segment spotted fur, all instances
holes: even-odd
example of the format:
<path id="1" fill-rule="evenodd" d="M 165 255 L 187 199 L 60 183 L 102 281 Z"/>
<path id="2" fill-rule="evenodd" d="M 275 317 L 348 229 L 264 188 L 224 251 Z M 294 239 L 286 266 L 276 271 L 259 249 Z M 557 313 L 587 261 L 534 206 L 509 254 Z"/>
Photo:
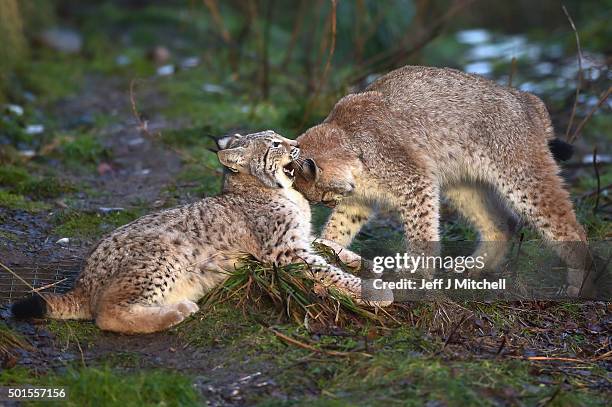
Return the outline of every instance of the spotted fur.
<path id="1" fill-rule="evenodd" d="M 435 254 L 439 251 L 440 200 L 443 195 L 478 229 L 482 241 L 505 242 L 511 238 L 516 214 L 530 223 L 549 241 L 586 242 L 586 234 L 576 218 L 572 203 L 559 175 L 559 169 L 548 147 L 554 135 L 549 115 L 542 101 L 537 96 L 497 84 L 482 77 L 450 69 L 406 66 L 381 77 L 363 92 L 349 95 L 340 100 L 323 123 L 308 130 L 298 138 L 305 160 L 302 166 L 305 170 L 296 181 L 296 188 L 310 200 L 337 206 L 325 227 L 323 237 L 347 246 L 378 205 L 388 206 L 398 211 L 403 221 L 409 252 Z M 584 270 L 589 257 L 585 245 L 563 246 L 559 253 L 571 267 Z M 495 268 L 506 252 L 507 245 L 496 244 L 497 253 L 489 253 L 489 266 Z M 568 292 L 576 294 L 579 287 L 573 285 Z"/>
<path id="2" fill-rule="evenodd" d="M 300 155 L 296 143 L 269 131 L 244 136 L 234 135 L 220 140 L 218 155 L 222 164 L 230 170 L 225 180 L 222 194 L 182 206 L 147 215 L 114 231 L 95 246 L 73 290 L 63 295 L 44 294 L 47 316 L 64 319 L 93 319 L 101 329 L 131 334 L 160 331 L 176 324 L 199 309 L 196 302 L 209 290 L 223 281 L 227 275 L 247 254 L 263 262 L 281 266 L 302 261 L 308 264 L 308 276 L 324 284 L 332 284 L 359 298 L 361 279 L 330 265 L 312 250 L 310 207 L 304 197 L 292 188 L 292 180 L 282 169 Z M 16 304 L 13 309 L 21 316 L 37 307 L 26 307 Z"/>

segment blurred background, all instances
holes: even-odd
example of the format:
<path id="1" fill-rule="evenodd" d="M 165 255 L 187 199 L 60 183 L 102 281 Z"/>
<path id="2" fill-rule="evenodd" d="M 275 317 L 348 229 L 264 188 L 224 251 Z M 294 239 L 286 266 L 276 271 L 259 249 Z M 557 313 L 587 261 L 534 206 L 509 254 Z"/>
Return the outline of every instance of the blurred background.
<path id="1" fill-rule="evenodd" d="M 40 228 L 40 236 L 93 238 L 154 208 L 165 207 L 220 192 L 221 172 L 215 155 L 207 151 L 213 142 L 204 136 L 272 128 L 292 139 L 324 118 L 338 99 L 349 92 L 359 90 L 384 73 L 407 64 L 446 66 L 476 73 L 539 95 L 549 107 L 558 136 L 573 142 L 578 150 L 565 172 L 581 212 L 591 234 L 602 238 L 610 234 L 602 220 L 608 221 L 612 127 L 610 91 L 612 44 L 612 0 L 477 1 L 473 0 L 296 0 L 190 0 L 159 1 L 127 0 L 75 2 L 62 0 L 0 0 L 0 198 L 1 220 L 10 223 L 8 246 L 24 239 L 16 230 L 31 220 L 27 235 Z M 462 229 L 455 234 L 473 236 Z M 17 222 L 15 212 L 25 217 Z"/>

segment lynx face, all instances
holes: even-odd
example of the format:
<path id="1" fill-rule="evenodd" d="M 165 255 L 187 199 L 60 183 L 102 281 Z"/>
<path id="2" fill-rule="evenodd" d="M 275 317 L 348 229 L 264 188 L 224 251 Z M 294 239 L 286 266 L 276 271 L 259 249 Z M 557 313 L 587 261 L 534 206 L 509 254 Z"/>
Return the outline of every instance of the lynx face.
<path id="1" fill-rule="evenodd" d="M 353 174 L 361 170 L 361 163 L 355 155 L 342 149 L 342 143 L 338 142 L 345 136 L 338 129 L 324 123 L 310 129 L 298 138 L 298 142 L 302 148 L 302 153 L 296 167 L 298 171 L 294 186 L 307 199 L 312 202 L 320 202 L 329 207 L 334 207 L 345 197 L 349 196 L 354 192 L 356 184 Z"/>
<path id="2" fill-rule="evenodd" d="M 293 162 L 301 155 L 296 141 L 285 138 L 269 130 L 262 132 L 250 134 L 244 136 L 237 134 L 219 139 L 217 143 L 219 148 L 218 155 L 220 162 L 232 172 L 249 174 L 255 177 L 266 186 L 273 188 L 286 188 L 291 187 L 295 178 L 294 173 Z"/>

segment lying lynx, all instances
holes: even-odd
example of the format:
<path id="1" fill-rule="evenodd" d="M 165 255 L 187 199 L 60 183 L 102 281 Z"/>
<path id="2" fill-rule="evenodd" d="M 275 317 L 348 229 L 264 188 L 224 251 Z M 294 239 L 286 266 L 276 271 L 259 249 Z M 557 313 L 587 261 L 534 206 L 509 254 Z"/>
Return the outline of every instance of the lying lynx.
<path id="1" fill-rule="evenodd" d="M 381 77 L 363 92 L 349 95 L 340 100 L 323 123 L 308 130 L 297 139 L 302 150 L 302 175 L 296 181 L 296 189 L 312 201 L 320 201 L 336 207 L 324 229 L 323 236 L 346 247 L 367 221 L 376 205 L 389 205 L 400 213 L 410 252 L 436 254 L 439 240 L 440 199 L 442 194 L 478 229 L 482 241 L 501 242 L 510 240 L 516 211 L 550 241 L 586 242 L 585 232 L 577 220 L 568 194 L 559 175 L 559 169 L 548 147 L 555 135 L 544 103 L 536 96 L 497 84 L 482 77 L 450 69 L 406 66 Z M 576 270 L 584 270 L 590 261 L 585 244 L 555 245 L 563 259 Z M 488 266 L 493 269 L 504 258 L 505 244 L 488 246 Z M 576 295 L 582 283 L 582 275 L 574 273 L 567 293 Z"/>
<path id="2" fill-rule="evenodd" d="M 224 280 L 231 269 L 248 254 L 263 262 L 283 265 L 299 262 L 306 262 L 312 278 L 325 284 L 332 284 L 356 297 L 360 296 L 361 280 L 330 265 L 312 250 L 310 207 L 306 200 L 292 188 L 294 170 L 289 168 L 300 152 L 296 142 L 282 137 L 269 130 L 245 136 L 235 135 L 219 140 L 218 156 L 221 163 L 231 171 L 226 177 L 222 194 L 190 204 L 148 215 L 117 229 L 98 243 L 90 255 L 74 289 L 64 295 L 48 294 L 27 298 L 13 305 L 12 310 L 15 317 L 48 317 L 64 319 L 93 319 L 101 329 L 132 334 L 160 331 L 177 324 L 199 309 L 196 303 L 207 291 Z"/>

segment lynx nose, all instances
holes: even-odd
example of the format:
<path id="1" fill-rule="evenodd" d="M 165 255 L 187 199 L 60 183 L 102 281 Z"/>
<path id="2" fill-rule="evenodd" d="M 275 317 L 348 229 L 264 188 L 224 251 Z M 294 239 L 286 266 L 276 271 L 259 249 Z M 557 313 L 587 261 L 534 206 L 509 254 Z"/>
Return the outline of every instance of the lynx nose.
<path id="1" fill-rule="evenodd" d="M 300 153 L 300 149 L 297 147 L 292 147 L 290 153 L 291 158 L 294 160 L 295 160 L 299 157 Z"/>

